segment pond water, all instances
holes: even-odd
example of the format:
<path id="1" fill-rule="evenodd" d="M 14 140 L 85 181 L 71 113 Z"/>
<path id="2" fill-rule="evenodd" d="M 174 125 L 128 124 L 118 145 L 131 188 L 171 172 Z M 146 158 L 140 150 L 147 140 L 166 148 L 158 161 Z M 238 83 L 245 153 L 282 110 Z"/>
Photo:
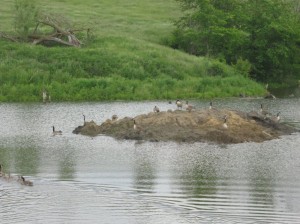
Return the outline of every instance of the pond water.
<path id="1" fill-rule="evenodd" d="M 231 145 L 220 145 L 209 143 L 141 142 L 118 140 L 105 136 L 90 137 L 72 134 L 73 129 L 83 123 L 83 113 L 87 120 L 93 120 L 99 124 L 116 113 L 120 118 L 127 116 L 133 117 L 141 113 L 149 113 L 156 104 L 162 110 L 175 109 L 175 104 L 164 102 L 96 102 L 88 103 L 14 104 L 10 103 L 0 103 L 1 122 L 0 137 L 0 161 L 5 171 L 13 176 L 23 175 L 34 183 L 33 187 L 23 186 L 14 181 L 10 182 L 0 179 L 0 223 L 119 223 L 142 224 L 151 223 L 160 224 L 183 223 L 300 223 L 300 134 L 298 133 L 262 143 L 247 143 Z M 300 128 L 300 98 L 270 100 L 258 99 L 240 99 L 218 100 L 214 102 L 215 107 L 237 109 L 245 111 L 258 110 L 261 102 L 273 113 L 281 112 L 282 121 L 293 124 Z M 207 108 L 209 103 L 205 101 L 190 101 L 199 108 Z M 52 136 L 52 126 L 64 133 L 60 136 Z"/>

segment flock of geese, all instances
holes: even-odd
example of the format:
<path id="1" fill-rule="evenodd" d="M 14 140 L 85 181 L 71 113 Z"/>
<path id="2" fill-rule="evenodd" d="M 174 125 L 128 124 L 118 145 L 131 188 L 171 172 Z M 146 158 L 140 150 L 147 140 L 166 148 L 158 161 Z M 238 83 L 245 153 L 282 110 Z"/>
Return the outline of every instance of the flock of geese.
<path id="1" fill-rule="evenodd" d="M 262 103 L 260 106 L 259 114 L 263 119 L 273 121 L 271 122 L 278 123 L 280 120 L 280 112 L 277 113 L 276 116 L 272 115 L 266 108 L 265 109 Z M 196 109 L 194 105 L 189 104 L 188 100 L 187 102 L 186 100 L 185 104 L 178 99 L 177 99 L 175 103 L 177 107 L 178 110 L 182 110 L 183 108 L 183 107 L 189 112 L 190 112 L 195 109 Z M 224 129 L 228 129 L 228 125 L 227 122 L 228 116 L 226 115 L 224 115 L 223 120 L 223 125 L 222 125 Z M 213 105 L 212 101 L 210 101 L 209 106 L 209 110 L 216 110 L 216 109 Z M 153 109 L 154 112 L 160 112 L 159 108 L 156 105 Z M 136 125 L 134 121 L 134 129 L 136 129 Z M 173 102 L 169 101 L 169 105 L 170 104 Z"/>
<path id="2" fill-rule="evenodd" d="M 3 170 L 3 167 L 0 163 L 0 179 L 2 179 L 9 182 L 15 180 L 22 185 L 30 186 L 34 186 L 32 182 L 27 180 L 22 176 L 18 176 L 17 181 L 16 178 L 10 175 L 10 173 L 6 174 Z M 259 114 L 265 119 L 269 119 L 273 121 L 274 122 L 279 122 L 281 118 L 280 117 L 280 112 L 278 112 L 276 116 L 274 116 L 264 108 L 263 104 L 261 104 Z M 187 100 L 185 104 L 184 104 L 179 100 L 177 99 L 175 103 L 176 105 L 178 110 L 183 110 L 183 106 L 188 112 L 190 112 L 195 109 L 196 109 L 195 106 L 191 105 Z M 52 134 L 53 136 L 58 135 L 62 135 L 62 131 L 60 130 L 56 131 L 54 126 L 52 126 Z M 227 120 L 228 118 L 226 114 L 223 118 L 223 127 L 224 129 L 228 129 Z M 135 130 L 139 130 L 139 128 L 137 125 L 135 120 L 133 118 L 133 129 Z M 160 109 L 155 105 L 153 109 L 154 114 L 155 113 L 159 113 Z M 212 102 L 210 102 L 209 106 L 209 110 L 211 110 L 215 109 Z M 113 115 L 111 120 L 116 120 L 118 119 L 117 115 Z M 88 123 L 86 121 L 85 115 L 83 115 L 84 123 L 84 124 Z M 173 102 L 169 101 L 169 105 Z"/>
<path id="3" fill-rule="evenodd" d="M 181 102 L 178 98 L 175 103 L 177 107 L 178 110 L 182 110 L 184 107 L 186 111 L 191 112 L 192 110 L 196 110 L 196 107 L 188 102 L 187 100 L 185 103 L 185 105 L 182 101 Z M 228 128 L 227 121 L 227 115 L 224 115 L 223 120 L 223 128 L 227 129 Z M 212 101 L 210 101 L 209 106 L 209 110 L 215 110 L 217 109 L 213 107 L 213 105 Z M 153 109 L 154 112 L 158 112 L 160 111 L 158 107 L 156 105 Z M 172 104 L 171 100 L 170 102 L 169 100 L 169 104 Z M 134 129 L 136 129 L 136 126 L 134 126 Z"/>
<path id="4" fill-rule="evenodd" d="M 277 116 L 272 115 L 272 113 L 268 112 L 268 110 L 264 108 L 263 104 L 261 104 L 260 110 L 260 114 L 262 115 L 264 119 L 269 119 L 274 122 L 276 123 L 280 121 L 281 120 L 280 113 L 279 111 L 276 115 Z"/>
<path id="5" fill-rule="evenodd" d="M 3 170 L 3 167 L 1 163 L 0 165 L 0 179 L 2 179 L 8 182 L 15 181 L 16 181 L 22 185 L 29 186 L 33 186 L 33 182 L 32 182 L 28 180 L 24 180 L 26 179 L 22 176 L 18 176 L 17 180 L 14 176 L 11 176 L 10 173 L 6 174 Z"/>
<path id="6" fill-rule="evenodd" d="M 280 121 L 280 112 L 278 112 L 276 116 L 273 115 L 264 108 L 263 104 L 261 104 L 259 115 L 262 116 L 263 119 L 268 119 L 276 123 Z M 183 110 L 184 107 L 186 111 L 191 112 L 191 111 L 196 109 L 194 105 L 191 104 L 187 101 L 184 103 L 178 99 L 175 102 L 178 111 L 179 110 Z M 227 129 L 228 127 L 227 121 L 229 116 L 225 115 L 223 117 L 223 128 Z M 52 126 L 52 136 L 58 135 L 62 135 L 62 131 L 60 130 L 56 131 L 54 126 Z M 155 105 L 153 109 L 154 114 L 155 113 L 159 113 L 160 111 L 159 107 Z M 134 130 L 138 130 L 139 128 L 137 125 L 135 120 L 133 118 L 133 128 Z M 210 101 L 209 106 L 209 110 L 217 110 L 213 105 L 212 101 Z M 118 119 L 118 117 L 117 115 L 113 115 L 112 117 L 112 121 L 114 121 Z M 83 115 L 84 123 L 85 126 L 87 124 L 85 115 Z M 169 100 L 169 104 L 172 104 L 171 100 L 170 102 Z"/>

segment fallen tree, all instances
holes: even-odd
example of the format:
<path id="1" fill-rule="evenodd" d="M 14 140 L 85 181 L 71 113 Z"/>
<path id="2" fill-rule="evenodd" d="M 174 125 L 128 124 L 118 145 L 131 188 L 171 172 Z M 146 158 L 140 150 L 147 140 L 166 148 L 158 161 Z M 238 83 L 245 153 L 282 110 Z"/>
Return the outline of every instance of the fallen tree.
<path id="1" fill-rule="evenodd" d="M 85 25 L 79 27 L 71 22 L 63 16 L 59 14 L 48 13 L 42 12 L 36 7 L 36 3 L 33 1 L 24 0 L 20 0 L 15 2 L 15 17 L 14 23 L 15 29 L 15 33 L 9 34 L 4 32 L 0 32 L 0 37 L 14 42 L 28 42 L 34 45 L 40 44 L 45 46 L 60 45 L 78 47 L 82 46 L 82 41 L 77 37 L 79 33 L 86 32 L 87 38 L 90 37 L 90 33 L 91 29 Z"/>

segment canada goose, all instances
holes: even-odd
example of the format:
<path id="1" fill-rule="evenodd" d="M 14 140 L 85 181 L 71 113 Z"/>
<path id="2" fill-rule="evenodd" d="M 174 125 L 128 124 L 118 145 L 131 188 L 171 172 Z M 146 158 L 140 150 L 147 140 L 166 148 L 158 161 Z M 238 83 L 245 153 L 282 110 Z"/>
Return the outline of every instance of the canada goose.
<path id="1" fill-rule="evenodd" d="M 209 111 L 210 110 L 212 109 L 212 101 L 210 101 Z"/>
<path id="2" fill-rule="evenodd" d="M 153 108 L 154 113 L 155 112 L 156 113 L 160 112 L 159 108 L 156 106 Z"/>
<path id="3" fill-rule="evenodd" d="M 224 118 L 223 128 L 227 129 L 228 128 L 227 121 L 227 115 L 225 115 Z"/>
<path id="4" fill-rule="evenodd" d="M 135 119 L 133 119 L 134 125 L 133 124 L 133 129 L 138 132 L 142 131 L 142 128 L 138 125 L 136 123 Z"/>
<path id="5" fill-rule="evenodd" d="M 181 108 L 182 110 L 182 103 L 178 98 L 176 101 L 177 109 Z"/>
<path id="6" fill-rule="evenodd" d="M 137 121 L 133 120 L 134 122 L 133 129 L 136 130 L 137 130 L 138 126 L 137 128 L 136 122 Z"/>
<path id="7" fill-rule="evenodd" d="M 19 176 L 18 181 L 20 184 L 28 186 L 33 186 L 33 183 L 31 181 L 25 180 L 26 179 L 22 176 Z"/>
<path id="8" fill-rule="evenodd" d="M 216 107 L 213 106 L 213 102 L 211 101 L 210 100 L 209 106 L 209 110 L 213 110 L 216 111 L 217 110 Z"/>
<path id="9" fill-rule="evenodd" d="M 272 117 L 272 121 L 277 123 L 278 122 L 279 122 L 281 118 L 280 117 L 280 112 L 278 112 L 277 115 Z"/>
<path id="10" fill-rule="evenodd" d="M 118 116 L 116 115 L 112 115 L 112 121 L 116 121 L 118 118 Z"/>
<path id="11" fill-rule="evenodd" d="M 276 116 L 276 121 L 279 122 L 281 118 L 280 116 L 280 112 L 278 112 Z"/>
<path id="12" fill-rule="evenodd" d="M 269 113 L 263 106 L 263 104 L 261 104 L 260 113 L 266 117 Z"/>
<path id="13" fill-rule="evenodd" d="M 84 126 L 86 123 L 86 119 L 84 114 L 83 114 Z"/>
<path id="14" fill-rule="evenodd" d="M 186 109 L 189 113 L 190 112 L 194 109 L 196 108 L 192 105 L 187 102 L 189 101 L 186 101 Z"/>
<path id="15" fill-rule="evenodd" d="M 53 130 L 52 134 L 55 135 L 61 135 L 62 133 L 62 131 L 61 130 L 57 131 L 55 131 L 55 127 L 53 126 L 52 125 Z"/>

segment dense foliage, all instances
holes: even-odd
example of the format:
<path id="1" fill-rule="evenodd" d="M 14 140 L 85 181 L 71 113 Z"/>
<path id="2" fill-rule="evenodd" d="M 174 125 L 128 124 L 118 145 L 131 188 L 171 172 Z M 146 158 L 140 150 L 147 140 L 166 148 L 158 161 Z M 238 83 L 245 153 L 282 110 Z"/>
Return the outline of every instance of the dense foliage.
<path id="1" fill-rule="evenodd" d="M 300 69 L 299 65 L 300 59 L 299 49 L 300 43 L 300 22 L 298 1 L 284 0 L 178 0 L 181 4 L 182 8 L 185 13 L 176 23 L 177 27 L 174 33 L 174 40 L 172 40 L 172 46 L 192 54 L 218 58 L 230 64 L 249 69 L 251 76 L 260 81 L 279 81 L 286 80 L 290 78 L 299 78 L 300 74 Z"/>

